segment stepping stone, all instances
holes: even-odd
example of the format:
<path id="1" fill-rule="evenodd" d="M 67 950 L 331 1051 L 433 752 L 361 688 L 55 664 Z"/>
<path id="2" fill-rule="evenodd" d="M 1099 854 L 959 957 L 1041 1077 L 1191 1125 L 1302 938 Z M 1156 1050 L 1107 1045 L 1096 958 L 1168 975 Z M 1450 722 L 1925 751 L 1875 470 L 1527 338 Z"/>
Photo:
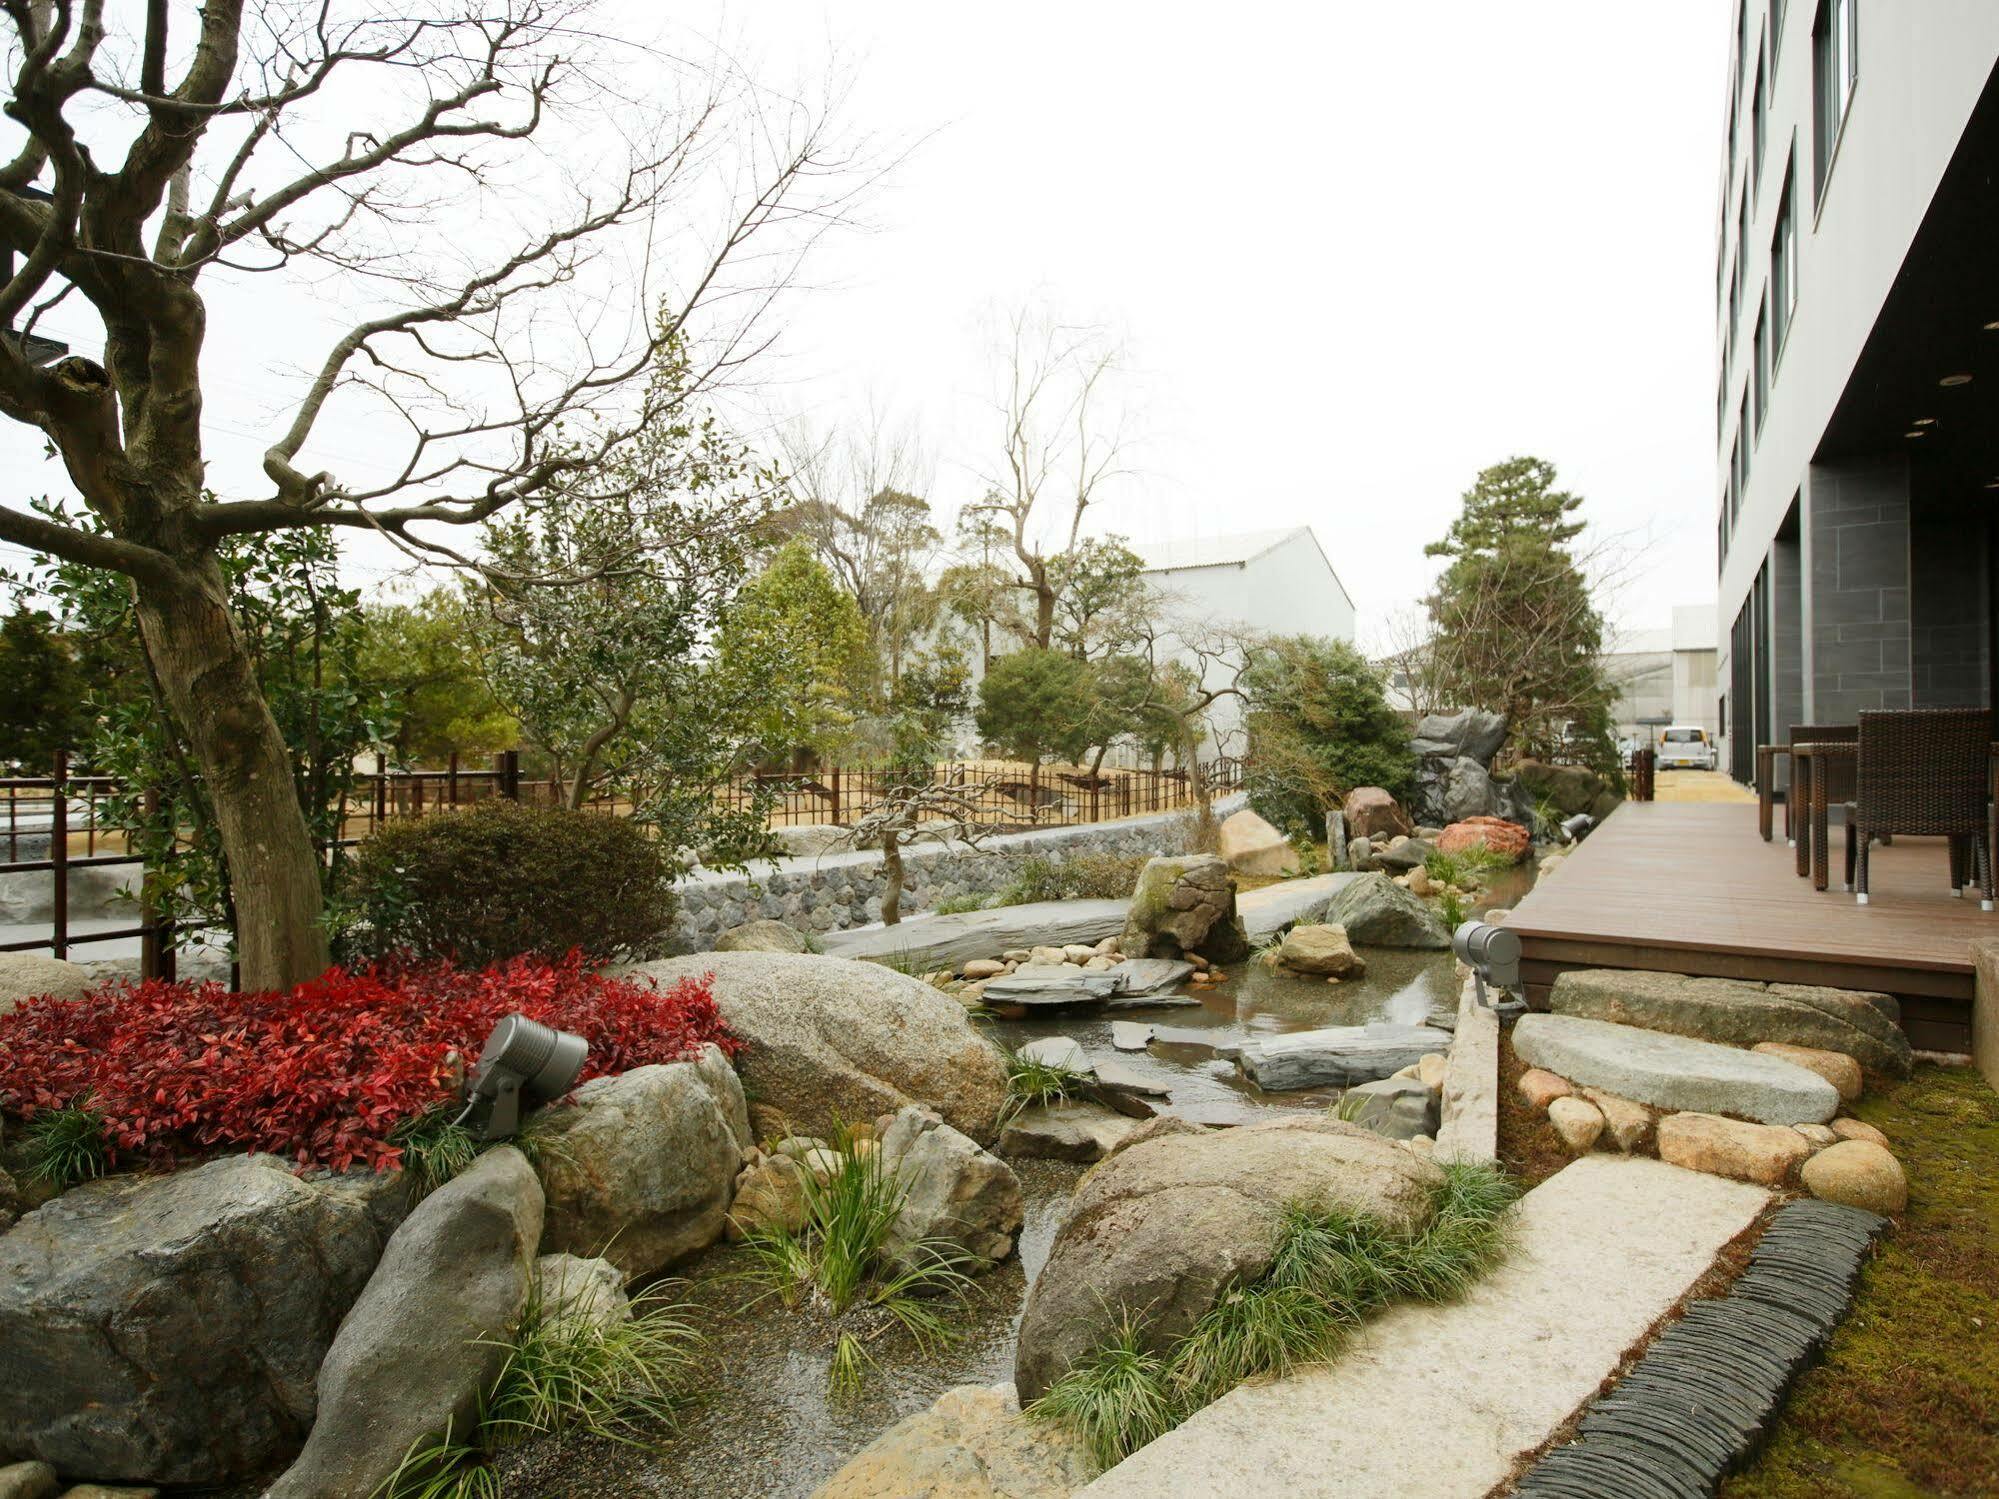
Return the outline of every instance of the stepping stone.
<path id="1" fill-rule="evenodd" d="M 1180 960 L 1159 958 L 1122 960 L 1107 971 L 1117 980 L 1117 994 L 1126 997 L 1149 996 L 1180 983 L 1194 973 L 1194 964 Z"/>
<path id="2" fill-rule="evenodd" d="M 1839 1091 L 1825 1079 L 1781 1058 L 1636 1027 L 1564 1015 L 1535 1013 L 1522 1016 L 1512 1033 L 1515 1052 L 1531 1066 L 1543 1068 L 1582 1086 L 1598 1088 L 1636 1102 L 1670 1110 L 1733 1115 L 1767 1124 L 1825 1123 L 1839 1111 Z"/>
<path id="3" fill-rule="evenodd" d="M 1105 1061 L 1095 1065 L 1097 1080 L 1106 1087 L 1149 1097 L 1165 1098 L 1171 1096 L 1169 1087 L 1155 1078 L 1147 1076 L 1116 1061 Z"/>
<path id="4" fill-rule="evenodd" d="M 1287 1091 L 1326 1086 L 1346 1086 L 1381 1079 L 1417 1062 L 1428 1053 L 1449 1050 L 1451 1035 L 1431 1027 L 1373 1023 L 1368 1025 L 1331 1027 L 1255 1038 L 1236 1047 L 1236 1060 L 1243 1074 L 1265 1091 Z"/>
<path id="5" fill-rule="evenodd" d="M 828 955 L 856 958 L 895 959 L 916 970 L 956 968 L 964 962 L 1014 950 L 1029 950 L 1038 946 L 1092 945 L 1124 931 L 1127 900 L 1077 900 L 1034 903 L 955 914 L 915 916 L 892 927 L 871 927 L 825 933 L 820 940 Z"/>
<path id="6" fill-rule="evenodd" d="M 1250 938 L 1269 936 L 1295 924 L 1319 922 L 1323 919 L 1333 897 L 1360 876 L 1352 872 L 1337 872 L 1282 883 L 1238 894 L 1237 911 Z"/>
<path id="7" fill-rule="evenodd" d="M 1044 1066 L 1077 1072 L 1089 1072 L 1093 1070 L 1086 1053 L 1079 1043 L 1069 1037 L 1047 1037 L 1030 1042 L 1018 1049 L 1018 1056 Z"/>
<path id="8" fill-rule="evenodd" d="M 1112 972 L 1089 972 L 1046 965 L 1025 965 L 1012 975 L 987 981 L 982 998 L 988 1006 L 1054 1007 L 1104 1003 L 1115 993 L 1117 981 Z"/>
<path id="9" fill-rule="evenodd" d="M 1154 1027 L 1146 1023 L 1131 1021 L 1113 1021 L 1110 1026 L 1113 1047 L 1122 1051 L 1144 1051 L 1153 1037 Z"/>
<path id="10" fill-rule="evenodd" d="M 999 1155 L 1011 1158 L 1041 1158 L 1087 1163 L 1103 1159 L 1125 1137 L 1140 1126 L 1140 1122 L 1094 1102 L 1063 1102 L 1026 1108 L 1003 1128 L 997 1147 Z"/>
<path id="11" fill-rule="evenodd" d="M 1591 1396 L 1627 1350 L 1710 1269 L 1718 1252 L 1756 1218 L 1770 1198 L 1764 1189 L 1675 1169 L 1652 1160 L 1599 1154 L 1575 1161 L 1528 1194 L 1514 1212 L 1514 1241 L 1505 1259 L 1457 1302 L 1392 1306 L 1357 1332 L 1331 1364 L 1235 1389 L 1077 1492 L 1077 1499 L 1285 1495 L 1289 1499 L 1349 1499 L 1358 1495 L 1423 1495 L 1427 1499 L 1480 1499 L 1508 1478 L 1516 1455 L 1540 1446 Z M 1503 1371 L 1503 1376 L 1467 1380 L 1467 1370 Z"/>

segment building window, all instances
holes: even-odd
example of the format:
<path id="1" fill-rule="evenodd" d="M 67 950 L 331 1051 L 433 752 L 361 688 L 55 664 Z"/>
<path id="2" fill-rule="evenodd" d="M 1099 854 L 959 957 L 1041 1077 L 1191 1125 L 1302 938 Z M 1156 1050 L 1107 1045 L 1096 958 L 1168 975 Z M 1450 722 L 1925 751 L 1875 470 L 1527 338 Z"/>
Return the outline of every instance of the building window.
<path id="1" fill-rule="evenodd" d="M 1782 39 L 1782 30 L 1786 7 L 1785 0 L 1772 0 L 1770 11 L 1770 31 L 1769 54 L 1773 82 Z"/>
<path id="2" fill-rule="evenodd" d="M 1734 262 L 1734 280 L 1731 292 L 1730 318 L 1732 329 L 1740 325 L 1742 304 L 1745 288 L 1747 265 L 1746 254 L 1747 250 L 1748 202 L 1746 190 L 1740 207 L 1736 233 L 1736 250 Z"/>
<path id="3" fill-rule="evenodd" d="M 1767 83 L 1763 59 L 1759 55 L 1752 89 L 1750 103 L 1752 125 L 1750 146 L 1751 154 L 1750 166 L 1754 192 L 1760 196 L 1767 129 Z"/>
<path id="4" fill-rule="evenodd" d="M 1753 351 L 1752 390 L 1753 430 L 1758 437 L 1767 411 L 1771 357 L 1769 338 L 1769 327 L 1767 311 L 1760 309 L 1756 324 Z"/>
<path id="5" fill-rule="evenodd" d="M 1781 355 L 1796 306 L 1798 278 L 1795 202 L 1795 155 L 1788 161 L 1773 233 L 1770 282 L 1770 298 L 1772 373 Z"/>
<path id="6" fill-rule="evenodd" d="M 1820 0 L 1814 26 L 1814 86 L 1816 190 L 1822 199 L 1838 140 L 1849 109 L 1857 77 L 1857 0 Z"/>
<path id="7" fill-rule="evenodd" d="M 1749 404 L 1750 394 L 1746 390 L 1738 416 L 1736 500 L 1738 514 L 1742 500 L 1745 496 L 1751 468 L 1751 425 Z"/>

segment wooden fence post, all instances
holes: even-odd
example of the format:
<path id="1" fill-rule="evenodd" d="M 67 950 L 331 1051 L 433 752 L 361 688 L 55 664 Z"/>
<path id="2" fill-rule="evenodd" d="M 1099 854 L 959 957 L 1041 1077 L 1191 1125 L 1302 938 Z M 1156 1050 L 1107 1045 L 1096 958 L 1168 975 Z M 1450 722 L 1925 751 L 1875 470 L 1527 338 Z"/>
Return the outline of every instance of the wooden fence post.
<path id="1" fill-rule="evenodd" d="M 510 800 L 518 801 L 520 797 L 519 755 L 517 749 L 500 752 L 496 759 L 496 768 L 500 795 Z"/>
<path id="2" fill-rule="evenodd" d="M 836 765 L 831 769 L 830 776 L 831 800 L 831 822 L 837 826 L 841 821 L 842 777 L 841 768 Z"/>
<path id="3" fill-rule="evenodd" d="M 53 756 L 49 842 L 53 884 L 51 909 L 52 925 L 51 954 L 60 961 L 67 958 L 68 878 L 67 752 L 58 749 Z"/>

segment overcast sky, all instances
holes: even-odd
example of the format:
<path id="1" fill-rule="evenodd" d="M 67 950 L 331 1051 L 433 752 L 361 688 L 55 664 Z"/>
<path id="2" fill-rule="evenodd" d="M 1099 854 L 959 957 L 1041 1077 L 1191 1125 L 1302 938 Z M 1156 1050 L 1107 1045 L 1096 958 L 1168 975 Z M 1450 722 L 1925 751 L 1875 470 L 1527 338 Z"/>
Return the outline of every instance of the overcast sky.
<path id="1" fill-rule="evenodd" d="M 1224 7 L 1024 1 L 1002 8 L 870 0 L 764 0 L 753 6 L 681 8 L 687 25 L 726 42 L 775 83 L 837 69 L 852 79 L 842 110 L 848 130 L 904 157 L 866 206 L 867 227 L 824 244 L 780 323 L 779 359 L 739 415 L 748 424 L 794 411 L 833 425 L 873 404 L 914 424 L 930 452 L 931 499 L 946 513 L 974 495 L 993 429 L 985 322 L 1030 300 L 1114 330 L 1129 352 L 1124 388 L 1139 431 L 1129 475 L 1106 492 L 1095 529 L 1150 540 L 1309 523 L 1359 606 L 1364 642 L 1421 596 L 1435 572 L 1421 549 L 1442 534 L 1477 469 L 1520 452 L 1554 460 L 1598 527 L 1644 544 L 1641 568 L 1612 604 L 1629 627 L 1665 626 L 1673 605 L 1713 599 L 1713 241 L 1728 22 L 1726 1 L 1444 0 L 1420 7 L 1356 0 Z M 297 357 L 326 311 L 303 301 L 260 311 L 208 393 L 209 440 L 219 486 L 251 482 L 274 408 L 266 371 Z M 34 491 L 62 486 L 19 430 L 0 437 L 0 462 Z M 355 429 L 342 442 L 364 464 L 368 434 Z M 75 311 L 48 331 L 82 334 Z"/>

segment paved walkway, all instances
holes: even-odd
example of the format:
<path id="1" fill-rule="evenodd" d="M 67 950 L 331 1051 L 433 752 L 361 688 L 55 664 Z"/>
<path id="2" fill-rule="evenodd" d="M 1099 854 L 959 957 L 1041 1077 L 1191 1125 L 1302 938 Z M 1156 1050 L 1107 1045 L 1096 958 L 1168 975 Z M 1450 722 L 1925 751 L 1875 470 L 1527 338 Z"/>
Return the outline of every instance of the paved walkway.
<path id="1" fill-rule="evenodd" d="M 1304 1499 L 1479 1499 L 1506 1476 L 1516 1455 L 1538 1446 L 1592 1395 L 1626 1349 L 1678 1300 L 1770 1199 L 1765 1190 L 1639 1158 L 1596 1155 L 1581 1158 L 1528 1194 L 1517 1211 L 1517 1241 L 1507 1260 L 1454 1306 L 1398 1306 L 1368 1325 L 1334 1364 L 1280 1381 L 1238 1388 L 1080 1491 L 1078 1499 L 1233 1499 L 1261 1493 Z"/>
<path id="2" fill-rule="evenodd" d="M 1758 798 L 1756 792 L 1718 771 L 1690 770 L 1662 770 L 1657 773 L 1655 783 L 1655 800 L 1661 802 L 1734 803 L 1754 803 Z"/>

